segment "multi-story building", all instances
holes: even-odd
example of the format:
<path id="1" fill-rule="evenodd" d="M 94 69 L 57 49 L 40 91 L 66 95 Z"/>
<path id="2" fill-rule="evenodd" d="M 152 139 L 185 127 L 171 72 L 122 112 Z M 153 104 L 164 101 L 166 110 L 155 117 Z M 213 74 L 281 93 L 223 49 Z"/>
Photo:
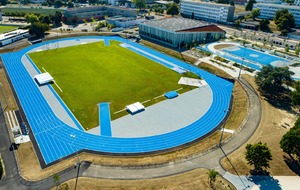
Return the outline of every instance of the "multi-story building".
<path id="1" fill-rule="evenodd" d="M 257 8 L 260 9 L 260 14 L 259 18 L 268 19 L 273 19 L 275 15 L 276 11 L 284 9 L 286 9 L 294 16 L 295 20 L 295 24 L 298 29 L 300 26 L 300 7 L 298 6 L 291 6 L 284 4 L 271 4 L 261 3 L 257 3 L 255 4 L 254 4 L 253 8 Z"/>
<path id="2" fill-rule="evenodd" d="M 294 3 L 295 5 L 300 6 L 300 0 L 295 0 Z"/>
<path id="3" fill-rule="evenodd" d="M 97 19 L 102 19 L 106 16 L 118 16 L 131 17 L 135 17 L 137 16 L 137 12 L 136 9 L 127 8 L 123 7 L 113 6 L 93 6 L 89 7 L 84 7 L 76 8 L 66 9 L 63 11 L 63 15 L 65 22 L 66 20 L 70 20 L 75 16 L 77 16 L 79 20 L 86 19 L 96 18 Z"/>
<path id="4" fill-rule="evenodd" d="M 189 0 L 182 0 L 180 3 L 180 12 L 183 17 L 188 17 L 194 19 L 199 19 L 207 21 L 223 23 L 232 22 L 233 20 L 235 8 L 234 6 L 224 4 L 220 4 L 205 2 Z"/>
<path id="5" fill-rule="evenodd" d="M 219 28 L 218 26 L 198 21 L 190 19 L 182 18 L 178 18 L 172 17 L 174 18 L 169 18 L 158 20 L 153 20 L 139 24 L 139 34 L 141 38 L 148 39 L 170 46 L 174 48 L 178 47 L 182 47 L 186 44 L 215 41 L 225 36 L 225 31 Z"/>
<path id="6" fill-rule="evenodd" d="M 276 4 L 280 4 L 283 2 L 280 0 L 256 0 L 256 3 L 263 3 Z"/>

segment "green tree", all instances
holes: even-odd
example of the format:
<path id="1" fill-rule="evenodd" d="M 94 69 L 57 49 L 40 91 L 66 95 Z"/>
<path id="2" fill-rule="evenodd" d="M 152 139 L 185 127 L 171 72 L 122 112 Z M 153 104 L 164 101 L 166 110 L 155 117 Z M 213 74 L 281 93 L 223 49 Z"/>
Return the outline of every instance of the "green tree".
<path id="1" fill-rule="evenodd" d="M 272 160 L 272 156 L 270 151 L 266 144 L 265 142 L 264 144 L 260 142 L 259 142 L 258 143 L 251 145 L 253 144 L 247 144 L 246 149 L 246 157 L 245 157 L 249 164 L 254 166 L 254 171 L 257 172 L 262 172 L 264 169 L 269 168 L 269 161 Z"/>
<path id="2" fill-rule="evenodd" d="M 39 37 L 44 37 L 45 32 L 48 30 L 49 30 L 49 26 L 47 24 L 39 22 L 35 22 L 31 24 L 29 29 L 29 33 L 36 36 L 36 37 L 41 38 Z"/>
<path id="3" fill-rule="evenodd" d="M 285 52 L 289 52 L 290 48 L 288 44 L 286 44 L 285 48 Z"/>
<path id="4" fill-rule="evenodd" d="M 240 19 L 236 20 L 234 24 L 236 28 L 237 27 L 240 27 L 240 20 L 238 20 Z"/>
<path id="5" fill-rule="evenodd" d="M 262 30 L 268 30 L 270 22 L 268 19 L 263 19 L 259 21 L 259 29 Z"/>
<path id="6" fill-rule="evenodd" d="M 295 54 L 298 55 L 299 55 L 300 52 L 300 48 L 298 46 L 295 50 Z"/>
<path id="7" fill-rule="evenodd" d="M 179 13 L 179 8 L 177 4 L 176 3 L 172 3 L 172 5 L 168 8 L 166 13 L 169 15 L 173 15 L 171 16 L 175 15 L 178 15 Z"/>
<path id="8" fill-rule="evenodd" d="M 180 2 L 180 0 L 173 0 L 174 3 L 179 4 Z"/>
<path id="9" fill-rule="evenodd" d="M 55 0 L 54 5 L 55 8 L 59 8 L 63 5 L 63 1 L 59 0 Z"/>
<path id="10" fill-rule="evenodd" d="M 216 180 L 216 178 L 218 174 L 218 172 L 213 169 L 210 169 L 208 172 L 209 183 L 212 188 L 214 189 L 214 183 Z"/>
<path id="11" fill-rule="evenodd" d="M 230 0 L 229 4 L 232 6 L 235 6 L 235 4 L 234 0 Z"/>
<path id="12" fill-rule="evenodd" d="M 2 6 L 4 6 L 8 3 L 7 0 L 1 0 L 0 2 Z"/>
<path id="13" fill-rule="evenodd" d="M 245 8 L 246 11 L 252 11 L 253 7 L 253 4 L 257 2 L 254 0 L 249 0 L 246 5 Z"/>
<path id="14" fill-rule="evenodd" d="M 140 10 L 145 8 L 146 6 L 146 0 L 133 0 L 133 3 L 136 5 L 134 6 Z"/>
<path id="15" fill-rule="evenodd" d="M 293 105 L 300 105 L 300 81 L 296 81 L 295 84 L 294 89 L 296 90 L 292 91 L 292 101 Z"/>
<path id="16" fill-rule="evenodd" d="M 253 9 L 251 12 L 251 16 L 254 21 L 259 15 L 260 17 L 260 9 L 256 8 L 257 9 Z"/>
<path id="17" fill-rule="evenodd" d="M 39 17 L 39 21 L 43 23 L 48 24 L 48 25 L 52 22 L 50 16 L 46 15 L 42 15 Z"/>
<path id="18" fill-rule="evenodd" d="M 53 20 L 55 25 L 60 25 L 62 20 L 62 13 L 60 11 L 56 11 L 52 19 Z"/>
<path id="19" fill-rule="evenodd" d="M 280 142 L 280 146 L 283 150 L 283 151 L 289 155 L 293 158 L 292 155 L 296 155 L 299 160 L 300 156 L 300 118 L 298 118 L 293 127 L 284 135 L 283 136 Z"/>
<path id="20" fill-rule="evenodd" d="M 291 28 L 295 27 L 295 19 L 293 15 L 286 9 L 282 9 L 284 10 L 279 10 L 275 13 L 274 20 L 276 25 L 278 29 L 279 30 L 280 30 L 283 35 L 286 35 L 287 33 L 290 29 Z"/>
<path id="21" fill-rule="evenodd" d="M 74 6 L 73 2 L 70 0 L 69 2 L 68 0 L 67 7 L 69 8 L 73 8 Z"/>
<path id="22" fill-rule="evenodd" d="M 287 83 L 292 81 L 291 75 L 295 74 L 289 70 L 288 67 L 273 67 L 270 65 L 266 65 L 268 66 L 263 66 L 260 72 L 259 71 L 255 77 L 255 80 L 258 85 L 260 90 L 264 93 L 275 95 L 282 91 L 283 87 L 282 88 L 283 83 Z"/>
<path id="23" fill-rule="evenodd" d="M 120 0 L 119 3 L 119 5 L 125 5 L 126 1 L 127 0 Z"/>
<path id="24" fill-rule="evenodd" d="M 25 15 L 25 20 L 27 23 L 31 23 L 38 22 L 39 21 L 39 17 L 36 15 L 32 13 L 29 13 Z"/>

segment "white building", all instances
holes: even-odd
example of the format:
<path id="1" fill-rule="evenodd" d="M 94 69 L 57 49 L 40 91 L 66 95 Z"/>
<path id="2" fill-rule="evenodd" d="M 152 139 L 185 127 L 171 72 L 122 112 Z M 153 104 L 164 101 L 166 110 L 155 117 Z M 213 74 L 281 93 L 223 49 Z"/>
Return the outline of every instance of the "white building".
<path id="1" fill-rule="evenodd" d="M 298 29 L 300 26 L 300 7 L 298 6 L 291 6 L 284 4 L 286 5 L 274 4 L 257 3 L 255 4 L 254 4 L 253 8 L 256 8 L 260 9 L 260 14 L 259 18 L 268 19 L 273 19 L 275 15 L 276 11 L 284 9 L 286 9 L 294 16 L 295 20 L 295 24 Z"/>
<path id="2" fill-rule="evenodd" d="M 300 6 L 300 0 L 295 0 L 294 3 L 295 5 Z"/>
<path id="3" fill-rule="evenodd" d="M 114 26 L 126 28 L 137 25 L 140 23 L 144 22 L 146 20 L 142 18 L 140 19 L 135 18 L 137 17 L 126 17 L 114 16 L 116 17 L 112 17 L 106 18 L 107 23 L 110 24 L 114 25 Z"/>
<path id="4" fill-rule="evenodd" d="M 235 8 L 236 7 L 224 4 L 220 4 L 205 2 L 189 0 L 182 0 L 180 3 L 180 12 L 183 17 L 187 17 L 191 18 L 204 20 L 208 21 L 224 23 L 231 22 L 233 21 L 234 14 Z"/>
<path id="5" fill-rule="evenodd" d="M 276 4 L 280 4 L 283 2 L 280 0 L 256 0 L 256 3 L 263 3 Z"/>
<path id="6" fill-rule="evenodd" d="M 22 39 L 25 38 L 29 37 L 29 35 L 28 30 L 23 30 L 20 29 L 10 32 L 2 34 L 0 34 L 0 47 L 1 47 L 14 42 Z"/>
<path id="7" fill-rule="evenodd" d="M 157 20 L 153 20 L 139 24 L 139 34 L 141 38 L 148 39 L 170 46 L 176 48 L 182 47 L 188 44 L 194 43 L 198 44 L 201 42 L 206 42 L 215 41 L 225 36 L 225 31 L 219 28 L 218 26 L 198 21 L 190 19 L 173 17 L 169 18 Z"/>

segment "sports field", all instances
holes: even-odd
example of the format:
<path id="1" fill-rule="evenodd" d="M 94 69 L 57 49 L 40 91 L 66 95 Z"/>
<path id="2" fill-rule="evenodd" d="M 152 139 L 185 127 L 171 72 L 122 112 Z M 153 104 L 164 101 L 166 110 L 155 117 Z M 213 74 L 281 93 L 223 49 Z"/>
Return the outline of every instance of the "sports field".
<path id="1" fill-rule="evenodd" d="M 126 105 L 139 101 L 143 102 L 147 100 L 161 95 L 169 91 L 178 89 L 183 87 L 177 83 L 181 76 L 177 73 L 161 65 L 118 45 L 119 43 L 115 41 L 110 41 L 110 46 L 104 46 L 104 42 L 99 42 L 40 52 L 30 53 L 29 55 L 41 71 L 45 70 L 50 73 L 63 91 L 59 91 L 55 85 L 52 85 L 85 129 L 88 129 L 99 125 L 98 110 L 97 104 L 101 102 L 110 102 L 111 116 L 114 119 L 121 115 L 114 114 L 114 113 L 125 108 Z M 155 100 L 149 103 L 155 103 Z"/>
<path id="2" fill-rule="evenodd" d="M 4 25 L 0 25 L 0 34 L 5 32 L 9 32 L 18 28 L 17 26 Z"/>

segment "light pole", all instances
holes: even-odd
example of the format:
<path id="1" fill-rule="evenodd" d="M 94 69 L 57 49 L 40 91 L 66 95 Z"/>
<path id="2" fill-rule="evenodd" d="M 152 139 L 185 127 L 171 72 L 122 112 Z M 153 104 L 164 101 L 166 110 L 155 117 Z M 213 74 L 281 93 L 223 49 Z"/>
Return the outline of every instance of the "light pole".
<path id="1" fill-rule="evenodd" d="M 81 163 L 80 160 L 77 149 L 75 146 L 76 149 L 77 163 L 75 163 L 75 167 L 77 167 L 76 179 L 75 184 L 74 190 L 76 190 L 78 181 L 79 174 L 80 168 Z M 72 145 L 74 146 L 75 138 L 76 140 L 76 135 L 74 134 L 70 134 L 70 137 L 74 138 Z"/>

